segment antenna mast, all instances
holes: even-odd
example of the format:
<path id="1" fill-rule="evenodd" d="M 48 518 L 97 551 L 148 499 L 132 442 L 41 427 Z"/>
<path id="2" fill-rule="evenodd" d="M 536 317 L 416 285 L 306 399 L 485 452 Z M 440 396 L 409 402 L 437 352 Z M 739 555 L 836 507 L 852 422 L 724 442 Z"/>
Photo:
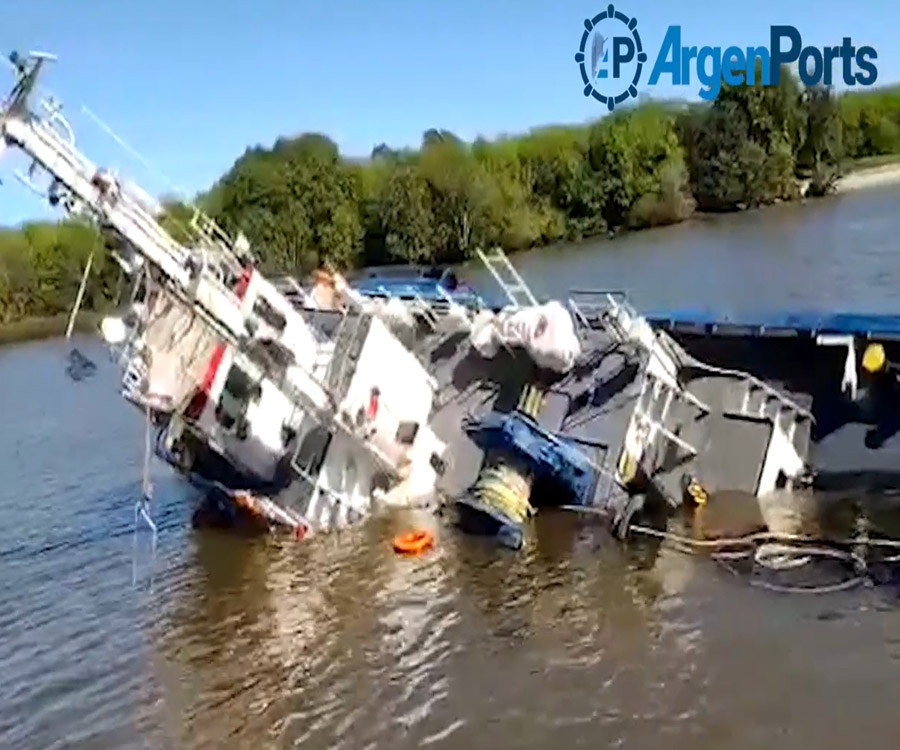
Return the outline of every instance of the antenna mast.
<path id="1" fill-rule="evenodd" d="M 238 338 L 246 334 L 241 308 L 231 288 L 231 281 L 249 262 L 249 249 L 243 236 L 234 243 L 208 218 L 198 211 L 191 223 L 203 241 L 197 247 L 185 247 L 175 240 L 160 224 L 143 191 L 122 183 L 108 170 L 96 166 L 75 147 L 73 131 L 63 116 L 59 104 L 48 97 L 41 102 L 44 113 L 38 112 L 32 105 L 39 75 L 47 61 L 56 59 L 46 53 L 31 53 L 25 58 L 14 52 L 8 59 L 16 73 L 16 82 L 0 109 L 0 137 L 3 145 L 18 148 L 31 158 L 32 163 L 27 176 L 19 175 L 30 188 L 46 196 L 52 205 L 60 204 L 70 213 L 85 211 L 101 226 L 114 230 L 155 271 L 155 275 L 178 296 L 202 312 L 229 338 Z M 41 189 L 33 180 L 39 173 L 49 177 L 49 188 Z"/>

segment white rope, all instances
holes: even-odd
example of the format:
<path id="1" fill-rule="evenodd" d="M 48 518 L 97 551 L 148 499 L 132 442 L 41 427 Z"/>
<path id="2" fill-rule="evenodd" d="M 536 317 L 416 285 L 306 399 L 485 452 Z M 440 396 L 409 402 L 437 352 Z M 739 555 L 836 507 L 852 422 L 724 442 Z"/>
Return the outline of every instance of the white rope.
<path id="1" fill-rule="evenodd" d="M 145 405 L 145 445 L 143 469 L 141 496 L 135 505 L 135 534 L 137 534 L 139 520 L 143 519 L 152 532 L 154 549 L 156 543 L 157 527 L 149 512 L 149 506 L 152 495 L 152 486 L 150 478 L 151 448 L 151 414 L 149 405 Z"/>
<path id="2" fill-rule="evenodd" d="M 69 318 L 65 336 L 67 340 L 70 339 L 74 325 L 75 320 L 81 306 L 86 286 L 92 263 L 94 253 L 92 252 L 85 266 L 75 303 Z"/>

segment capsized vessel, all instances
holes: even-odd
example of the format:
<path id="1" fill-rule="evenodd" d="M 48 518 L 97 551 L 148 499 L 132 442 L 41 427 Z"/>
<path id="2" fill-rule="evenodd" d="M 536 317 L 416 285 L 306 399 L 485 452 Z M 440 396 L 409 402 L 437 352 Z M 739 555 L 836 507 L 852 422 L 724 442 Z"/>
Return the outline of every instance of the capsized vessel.
<path id="1" fill-rule="evenodd" d="M 103 332 L 123 367 L 122 393 L 158 426 L 158 452 L 180 473 L 203 486 L 224 512 L 291 526 L 300 534 L 323 531 L 361 519 L 381 505 L 412 505 L 439 495 L 453 502 L 464 530 L 492 535 L 511 547 L 521 546 L 527 517 L 541 505 L 581 505 L 606 509 L 621 533 L 648 498 L 667 508 L 723 487 L 761 494 L 776 486 L 805 481 L 811 415 L 779 389 L 744 371 L 706 364 L 649 323 L 614 292 L 575 293 L 565 302 L 539 303 L 501 250 L 480 254 L 509 301 L 503 309 L 471 311 L 453 299 L 368 299 L 332 276 L 333 295 L 316 296 L 285 280 L 274 283 L 259 273 L 246 238 L 231 239 L 198 210 L 189 228 L 191 243 L 177 242 L 159 223 L 156 208 L 144 192 L 94 164 L 74 146 L 74 135 L 55 101 L 30 105 L 46 56 L 12 57 L 18 79 L 0 114 L 2 141 L 30 156 L 29 185 L 40 174 L 47 176 L 46 197 L 70 213 L 88 218 L 116 242 L 115 258 L 134 281 L 132 304 L 125 318 L 104 321 Z"/>

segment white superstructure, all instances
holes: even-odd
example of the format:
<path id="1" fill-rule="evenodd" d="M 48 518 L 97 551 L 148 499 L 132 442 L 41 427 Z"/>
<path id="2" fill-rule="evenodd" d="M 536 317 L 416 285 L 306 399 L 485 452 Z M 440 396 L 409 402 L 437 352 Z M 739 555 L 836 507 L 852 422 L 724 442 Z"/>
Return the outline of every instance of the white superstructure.
<path id="1" fill-rule="evenodd" d="M 109 320 L 104 328 L 122 356 L 125 372 L 122 386 L 127 398 L 167 420 L 163 446 L 175 465 L 187 473 L 204 470 L 213 479 L 218 465 L 250 483 L 279 485 L 292 495 L 289 516 L 311 530 L 324 529 L 369 512 L 375 487 L 388 491 L 404 482 L 426 491 L 434 486 L 436 457 L 444 450 L 428 427 L 435 387 L 424 367 L 378 318 L 364 312 L 300 310 L 254 268 L 245 239 L 232 243 L 208 218 L 197 212 L 191 225 L 196 241 L 191 247 L 178 243 L 161 225 L 145 192 L 92 163 L 74 146 L 74 134 L 57 104 L 43 100 L 38 109 L 31 106 L 38 75 L 49 56 L 32 54 L 27 60 L 11 55 L 18 79 L 0 114 L 1 147 L 18 148 L 33 161 L 27 180 L 34 190 L 38 174 L 47 177 L 47 200 L 119 237 L 127 251 L 119 263 L 135 280 L 135 301 L 127 327 Z M 410 496 L 402 491 L 392 493 L 395 500 Z"/>

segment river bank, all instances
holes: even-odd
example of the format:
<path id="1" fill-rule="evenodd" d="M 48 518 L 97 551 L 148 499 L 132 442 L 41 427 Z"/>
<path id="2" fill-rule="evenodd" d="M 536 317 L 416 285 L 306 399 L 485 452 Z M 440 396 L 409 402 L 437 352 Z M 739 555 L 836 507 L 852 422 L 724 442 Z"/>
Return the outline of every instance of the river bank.
<path id="1" fill-rule="evenodd" d="M 68 321 L 68 314 L 60 314 L 55 316 L 37 317 L 30 317 L 20 320 L 0 325 L 0 346 L 4 345 L 64 336 Z M 76 320 L 74 330 L 83 333 L 93 333 L 97 331 L 102 314 L 94 312 L 82 312 Z"/>
<path id="2" fill-rule="evenodd" d="M 834 192 L 841 193 L 849 191 L 900 183 L 900 161 L 896 161 L 872 166 L 862 166 L 852 169 L 837 181 Z"/>
<path id="3" fill-rule="evenodd" d="M 900 157 L 892 156 L 879 159 L 876 163 L 866 160 L 850 165 L 843 176 L 839 178 L 835 186 L 835 193 L 839 194 L 896 184 L 900 184 Z M 17 321 L 0 325 L 0 345 L 57 337 L 64 334 L 68 318 L 67 313 L 47 317 L 33 316 Z M 97 331 L 103 313 L 87 311 L 81 313 L 76 321 L 75 330 L 85 333 L 93 333 Z M 693 218 L 712 217 L 721 215 L 698 212 Z M 597 244 L 598 238 L 587 238 L 578 244 Z M 620 234 L 631 234 L 645 230 L 634 230 Z"/>

